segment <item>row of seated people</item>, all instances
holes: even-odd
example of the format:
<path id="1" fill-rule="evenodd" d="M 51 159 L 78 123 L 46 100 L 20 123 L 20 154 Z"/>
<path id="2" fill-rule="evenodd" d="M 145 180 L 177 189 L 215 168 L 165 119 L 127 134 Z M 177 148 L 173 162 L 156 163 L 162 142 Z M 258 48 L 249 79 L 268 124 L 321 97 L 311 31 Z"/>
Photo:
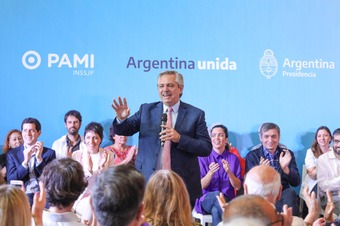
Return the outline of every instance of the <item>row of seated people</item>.
<path id="1" fill-rule="evenodd" d="M 222 217 L 222 210 L 215 198 L 220 191 L 224 195 L 224 199 L 231 201 L 235 196 L 234 190 L 238 190 L 242 179 L 240 166 L 237 158 L 227 150 L 231 148 L 228 144 L 228 131 L 226 127 L 222 125 L 214 125 L 211 130 L 211 139 L 213 150 L 209 157 L 199 157 L 199 161 L 201 170 L 201 182 L 203 190 L 203 196 L 196 203 L 195 210 L 201 214 L 212 214 L 212 225 L 217 225 Z M 247 173 L 256 166 L 261 165 L 269 166 L 276 170 L 280 176 L 282 191 L 274 203 L 278 211 L 282 212 L 284 204 L 292 207 L 293 215 L 299 216 L 298 199 L 295 190 L 291 187 L 296 187 L 300 185 L 300 176 L 293 152 L 280 143 L 280 129 L 275 123 L 263 123 L 259 129 L 259 136 L 262 143 L 254 147 L 246 156 L 245 172 Z M 340 186 L 339 182 L 340 176 L 339 166 L 340 160 L 340 145 L 337 143 L 340 138 L 340 129 L 334 130 L 334 137 L 333 148 L 330 148 L 332 136 L 328 128 L 323 126 L 318 128 L 312 148 L 307 151 L 306 162 L 308 175 L 307 174 L 301 190 L 305 187 L 319 195 L 322 208 L 325 209 L 327 202 L 326 195 L 326 191 L 329 191 L 334 201 L 335 210 L 334 213 L 339 216 L 340 201 L 339 203 Z M 313 186 L 306 186 L 313 176 Z M 319 184 L 319 193 L 317 193 L 316 178 L 318 178 Z M 318 164 L 318 156 L 322 156 Z M 303 198 L 306 196 L 301 192 Z"/>
<path id="2" fill-rule="evenodd" d="M 73 209 L 74 205 L 87 187 L 88 182 L 85 178 L 83 167 L 79 162 L 69 158 L 54 159 L 45 167 L 39 180 L 40 193 L 35 194 L 31 213 L 28 199 L 24 192 L 24 187 L 19 188 L 12 185 L 0 185 L 0 225 L 23 226 L 35 225 L 40 226 L 64 225 L 135 226 L 146 226 L 150 225 L 157 226 L 167 225 L 172 226 L 179 225 L 183 226 L 200 225 L 191 218 L 191 207 L 188 192 L 184 182 L 179 175 L 170 170 L 158 170 L 153 174 L 145 187 L 145 181 L 143 175 L 130 164 L 113 166 L 106 169 L 97 177 L 92 189 L 89 207 L 93 216 L 91 221 L 82 222 Z M 245 194 L 232 200 L 227 205 L 222 192 L 217 198 L 223 211 L 223 221 L 218 225 L 236 225 L 236 221 L 241 225 L 254 225 L 258 226 L 271 225 L 323 225 L 327 222 L 333 222 L 332 213 L 335 205 L 329 205 L 324 218 L 318 218 L 318 208 L 315 193 L 309 195 L 307 186 L 305 190 L 306 200 L 309 211 L 304 221 L 292 216 L 292 209 L 285 205 L 282 213 L 277 213 L 274 204 L 281 192 L 280 175 L 272 167 L 261 165 L 251 169 L 247 175 L 244 184 Z M 333 203 L 332 196 L 328 193 L 329 203 Z M 45 210 L 46 202 L 49 207 Z"/>
<path id="3" fill-rule="evenodd" d="M 231 151 L 236 149 L 228 146 L 228 133 L 227 128 L 222 125 L 216 125 L 211 131 L 211 137 L 214 149 L 210 157 L 199 157 L 201 169 L 203 196 L 197 200 L 195 208 L 200 212 L 205 213 L 212 213 L 216 224 L 221 220 L 221 209 L 213 210 L 214 206 L 208 197 L 214 197 L 216 192 L 222 191 L 226 199 L 230 200 L 234 198 L 235 194 L 234 190 L 240 189 L 243 178 L 242 171 L 238 159 L 242 159 L 239 155 L 237 159 L 234 156 L 224 149 Z M 81 142 L 82 138 L 78 133 L 81 123 L 81 117 L 79 112 L 71 111 L 65 115 L 65 125 L 68 130 L 68 134 L 64 136 L 53 144 L 58 157 L 72 157 L 82 163 L 85 173 L 90 185 L 87 190 L 90 191 L 96 175 L 106 168 L 115 164 L 114 159 L 117 159 L 118 154 L 103 150 L 100 146 L 103 136 L 103 127 L 98 123 L 90 123 L 85 129 L 85 144 Z M 293 207 L 293 212 L 298 211 L 295 192 L 289 185 L 296 186 L 300 184 L 300 180 L 293 153 L 292 152 L 282 148 L 283 155 L 280 151 L 279 141 L 280 133 L 278 126 L 272 123 L 261 125 L 260 132 L 260 137 L 262 145 L 248 154 L 246 158 L 248 170 L 254 166 L 260 164 L 270 165 L 275 168 L 280 173 L 285 173 L 286 168 L 289 168 L 289 173 L 285 175 L 281 176 L 283 191 L 282 197 L 276 204 L 279 211 L 282 211 L 283 203 Z M 34 192 L 38 190 L 36 179 L 30 176 L 41 172 L 46 162 L 54 158 L 51 150 L 47 156 L 42 143 L 36 141 L 40 134 L 40 123 L 36 125 L 34 121 L 22 124 L 23 137 L 26 130 L 28 142 L 33 143 L 31 150 L 35 148 L 41 151 L 35 152 L 37 162 L 36 170 L 28 165 L 34 165 L 34 158 L 31 158 L 34 152 L 24 154 L 23 147 L 20 153 L 23 152 L 22 161 L 11 161 L 18 163 L 18 167 L 13 170 L 13 167 L 8 167 L 12 173 L 9 179 L 18 179 L 18 174 L 22 173 L 22 167 L 29 171 L 28 175 L 21 174 L 23 178 L 28 176 L 29 180 L 25 180 L 25 186 L 29 185 L 27 191 L 31 204 Z M 88 200 L 89 192 L 84 192 L 82 198 L 87 206 Z M 130 148 L 132 154 L 127 158 L 132 159 L 136 152 L 136 148 Z M 46 161 L 40 159 L 39 154 L 45 153 Z M 81 202 L 78 202 L 79 209 L 84 209 Z M 220 160 L 215 158 L 223 158 L 225 154 L 228 159 Z M 75 139 L 75 135 L 78 135 L 77 139 L 72 140 L 72 134 Z M 34 128 L 23 128 L 24 126 L 36 127 Z M 264 149 L 268 152 L 266 157 L 264 154 Z M 270 151 L 279 153 L 270 155 Z M 204 202 L 208 199 L 208 203 Z"/>
<path id="4" fill-rule="evenodd" d="M 79 130 L 81 126 L 82 122 L 82 117 L 80 113 L 75 110 L 71 110 L 65 114 L 64 118 L 65 126 L 67 130 L 67 134 L 64 135 L 53 143 L 52 149 L 56 151 L 56 158 L 67 157 L 72 157 L 72 153 L 80 149 L 81 146 L 85 147 L 83 143 L 85 138 L 79 134 Z M 114 165 L 121 164 L 133 163 L 137 150 L 136 146 L 130 146 L 126 144 L 127 140 L 127 136 L 120 136 L 115 134 L 112 127 L 110 127 L 110 140 L 112 141 L 112 145 L 103 148 L 113 153 Z M 6 169 L 7 159 L 6 153 L 10 150 L 18 147 L 23 144 L 23 131 L 13 129 L 8 132 L 5 139 L 3 147 L 3 154 L 0 155 L 0 164 L 1 174 L 5 179 L 7 173 Z M 36 120 L 27 118 L 28 123 L 37 124 L 36 129 L 36 134 L 32 134 L 37 137 L 39 137 L 41 133 L 40 129 L 41 127 L 40 123 Z M 27 129 L 26 133 L 28 137 L 33 135 L 27 133 L 29 132 Z M 23 127 L 25 123 L 23 121 L 22 126 Z"/>
<path id="5" fill-rule="evenodd" d="M 74 205 L 82 194 L 88 187 L 88 182 L 85 178 L 85 173 L 81 164 L 77 161 L 70 158 L 63 158 L 53 160 L 45 167 L 39 180 L 40 193 L 36 193 L 34 199 L 32 209 L 32 216 L 30 213 L 30 208 L 28 199 L 22 189 L 11 185 L 0 185 L 0 210 L 6 210 L 6 215 L 4 211 L 0 211 L 0 225 L 22 226 L 35 225 L 43 225 L 47 226 L 58 225 L 89 225 L 112 226 L 145 226 L 152 225 L 156 226 L 167 225 L 200 225 L 194 222 L 191 216 L 191 209 L 188 192 L 184 183 L 180 176 L 169 170 L 160 170 L 154 173 L 146 185 L 143 175 L 134 168 L 131 164 L 109 167 L 105 169 L 98 175 L 92 188 L 91 197 L 88 208 L 92 214 L 92 221 L 81 222 L 80 218 L 73 210 Z M 31 216 L 34 220 L 34 224 L 31 223 Z M 45 210 L 46 202 L 49 207 Z"/>

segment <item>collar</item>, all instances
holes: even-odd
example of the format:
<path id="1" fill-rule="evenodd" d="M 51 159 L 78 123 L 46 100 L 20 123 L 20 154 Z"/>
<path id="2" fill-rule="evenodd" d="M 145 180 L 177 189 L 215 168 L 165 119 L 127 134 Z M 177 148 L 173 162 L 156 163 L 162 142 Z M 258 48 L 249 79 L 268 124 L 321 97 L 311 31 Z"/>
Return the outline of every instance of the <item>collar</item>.
<path id="1" fill-rule="evenodd" d="M 79 217 L 78 219 L 77 215 L 72 212 L 58 213 L 53 213 L 47 210 L 44 210 L 43 213 L 43 215 L 45 215 L 49 221 L 56 222 L 80 222 Z"/>
<path id="2" fill-rule="evenodd" d="M 272 154 L 268 151 L 266 150 L 264 146 L 261 147 L 263 147 L 264 155 L 267 156 L 267 155 L 274 156 L 278 154 L 278 146 L 275 152 L 273 153 L 275 154 Z"/>
<path id="3" fill-rule="evenodd" d="M 213 148 L 213 151 L 211 153 L 213 156 L 214 157 L 216 158 L 220 156 L 225 157 L 227 157 L 229 152 L 226 150 L 224 150 L 222 154 L 217 153 Z"/>
<path id="4" fill-rule="evenodd" d="M 180 105 L 180 101 L 178 101 L 175 105 L 171 106 L 172 109 L 174 113 L 177 113 Z M 163 106 L 163 113 L 167 113 L 166 112 L 169 106 L 166 106 L 164 103 Z"/>
<path id="5" fill-rule="evenodd" d="M 329 151 L 327 152 L 329 160 L 330 159 L 336 159 L 336 157 L 334 153 L 334 150 Z"/>
<path id="6" fill-rule="evenodd" d="M 66 134 L 66 142 L 69 146 L 71 145 L 69 145 L 71 141 L 68 137 L 68 134 Z M 74 146 L 78 144 L 80 141 L 81 143 L 81 137 L 78 133 L 78 138 Z"/>

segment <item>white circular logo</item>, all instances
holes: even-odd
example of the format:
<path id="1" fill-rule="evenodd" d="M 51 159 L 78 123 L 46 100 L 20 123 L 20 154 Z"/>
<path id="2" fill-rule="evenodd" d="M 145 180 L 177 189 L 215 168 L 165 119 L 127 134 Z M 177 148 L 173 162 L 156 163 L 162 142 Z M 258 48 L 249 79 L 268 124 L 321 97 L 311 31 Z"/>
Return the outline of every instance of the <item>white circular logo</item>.
<path id="1" fill-rule="evenodd" d="M 259 65 L 260 71 L 262 75 L 269 79 L 274 76 L 275 76 L 278 70 L 278 63 L 274 55 L 274 52 L 270 49 L 266 49 L 264 52 L 264 54 L 261 59 Z"/>
<path id="2" fill-rule="evenodd" d="M 41 56 L 36 51 L 30 50 L 31 51 L 27 51 L 22 57 L 22 63 L 24 67 L 30 70 L 31 70 L 35 69 L 39 67 L 41 63 Z"/>

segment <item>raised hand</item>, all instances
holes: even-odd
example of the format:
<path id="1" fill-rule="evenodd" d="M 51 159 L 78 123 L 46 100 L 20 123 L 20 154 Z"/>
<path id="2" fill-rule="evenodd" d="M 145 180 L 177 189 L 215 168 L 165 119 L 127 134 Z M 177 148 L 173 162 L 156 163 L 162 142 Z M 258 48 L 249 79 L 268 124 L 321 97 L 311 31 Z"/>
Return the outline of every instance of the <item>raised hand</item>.
<path id="1" fill-rule="evenodd" d="M 35 151 L 35 147 L 34 146 L 30 146 L 32 147 L 25 148 L 23 152 L 24 158 L 23 164 L 24 163 L 26 166 L 30 160 L 32 155 Z"/>
<path id="2" fill-rule="evenodd" d="M 289 167 L 288 167 L 290 162 L 291 162 L 292 157 L 290 153 L 287 149 L 284 149 L 283 152 L 282 151 L 279 158 L 279 162 L 282 169 L 286 174 L 289 174 Z"/>
<path id="3" fill-rule="evenodd" d="M 99 172 L 100 172 L 105 169 L 105 165 L 108 159 L 108 155 L 107 150 L 103 150 L 105 151 L 101 154 L 101 159 L 99 165 Z"/>
<path id="4" fill-rule="evenodd" d="M 224 159 L 222 159 L 222 161 L 223 167 L 226 173 L 228 173 L 230 169 L 230 167 L 228 161 L 227 161 Z"/>
<path id="5" fill-rule="evenodd" d="M 126 157 L 127 158 L 129 162 L 133 159 L 137 151 L 136 145 L 135 145 L 131 147 Z"/>
<path id="6" fill-rule="evenodd" d="M 63 151 L 63 155 L 68 158 L 72 158 L 72 147 L 66 146 Z"/>
<path id="7" fill-rule="evenodd" d="M 114 110 L 115 110 L 117 118 L 122 121 L 123 120 L 125 120 L 130 114 L 130 110 L 127 104 L 126 98 L 124 98 L 122 99 L 119 95 L 118 99 L 118 103 L 114 98 L 113 100 L 113 104 L 111 105 Z"/>
<path id="8" fill-rule="evenodd" d="M 42 155 L 43 147 L 43 143 L 44 142 L 38 141 L 33 145 L 35 151 L 36 157 L 36 158 L 40 163 L 42 160 Z"/>
<path id="9" fill-rule="evenodd" d="M 333 214 L 335 207 L 333 200 L 333 198 L 330 192 L 331 191 L 326 191 L 327 199 L 327 203 L 324 213 L 324 217 L 326 221 L 326 222 L 330 223 L 328 222 L 332 222 L 334 221 L 333 216 Z"/>
<path id="10" fill-rule="evenodd" d="M 225 198 L 222 192 L 220 192 L 219 196 L 216 196 L 216 197 L 221 208 L 223 212 L 224 212 L 228 204 L 225 200 Z"/>
<path id="11" fill-rule="evenodd" d="M 303 188 L 303 192 L 305 199 L 306 204 L 308 208 L 308 213 L 304 220 L 307 224 L 308 223 L 314 222 L 317 217 L 319 212 L 318 207 L 318 203 L 317 201 L 315 192 L 309 193 L 309 189 L 308 186 L 305 186 L 304 190 Z"/>
<path id="12" fill-rule="evenodd" d="M 42 182 L 39 182 L 40 192 L 36 192 L 34 195 L 32 209 L 32 216 L 36 225 L 43 225 L 42 217 L 44 208 L 45 208 L 46 202 L 46 194 L 44 186 Z"/>
<path id="13" fill-rule="evenodd" d="M 270 161 L 269 160 L 264 158 L 261 156 L 260 159 L 260 165 L 263 165 L 270 166 Z"/>
<path id="14" fill-rule="evenodd" d="M 216 171 L 220 170 L 219 169 L 219 164 L 217 163 L 212 162 L 209 166 L 209 172 L 207 173 L 211 173 L 212 176 Z"/>
<path id="15" fill-rule="evenodd" d="M 283 207 L 283 212 L 281 213 L 283 217 L 284 221 L 282 222 L 284 222 L 284 226 L 291 226 L 293 219 L 292 211 L 292 207 L 289 207 L 288 209 L 288 205 L 285 204 Z"/>

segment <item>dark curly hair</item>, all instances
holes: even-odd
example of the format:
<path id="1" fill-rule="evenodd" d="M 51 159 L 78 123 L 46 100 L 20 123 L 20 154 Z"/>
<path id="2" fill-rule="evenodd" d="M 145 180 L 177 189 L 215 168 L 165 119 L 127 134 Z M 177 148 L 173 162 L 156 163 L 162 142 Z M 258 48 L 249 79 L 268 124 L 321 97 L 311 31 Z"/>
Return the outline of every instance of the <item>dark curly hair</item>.
<path id="1" fill-rule="evenodd" d="M 44 184 L 46 192 L 46 199 L 50 206 L 57 207 L 60 209 L 65 208 L 71 205 L 75 202 L 85 189 L 88 183 L 85 181 L 83 168 L 80 163 L 70 158 L 64 158 L 62 159 L 56 159 L 49 163 L 44 169 L 42 174 L 39 179 Z"/>

